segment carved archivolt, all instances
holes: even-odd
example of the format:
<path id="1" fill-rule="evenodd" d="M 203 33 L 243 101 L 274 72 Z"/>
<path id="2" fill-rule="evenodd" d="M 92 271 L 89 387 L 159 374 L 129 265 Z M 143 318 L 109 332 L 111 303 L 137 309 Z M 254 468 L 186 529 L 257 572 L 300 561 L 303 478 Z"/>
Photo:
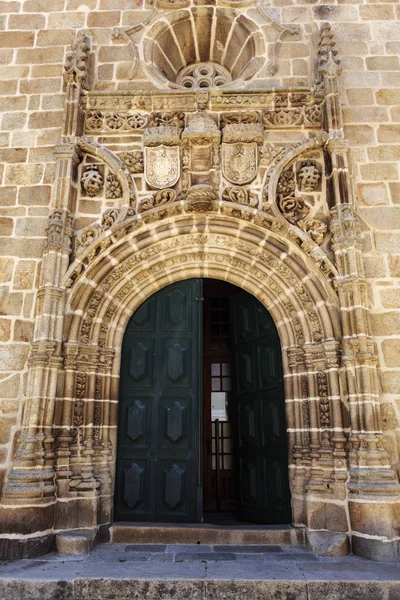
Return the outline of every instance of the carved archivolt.
<path id="1" fill-rule="evenodd" d="M 254 294 L 269 310 L 277 326 L 283 349 L 291 463 L 307 470 L 310 463 L 310 427 L 313 432 L 314 462 L 320 447 L 326 470 L 322 479 L 325 483 L 338 475 L 337 457 L 341 456 L 343 439 L 341 419 L 332 417 L 332 404 L 341 400 L 336 396 L 338 372 L 330 372 L 328 380 L 322 380 L 320 375 L 313 375 L 319 398 L 319 414 L 315 416 L 314 404 L 309 405 L 310 388 L 299 385 L 304 372 L 323 372 L 333 351 L 338 357 L 338 340 L 341 334 L 338 299 L 334 291 L 311 261 L 290 241 L 250 223 L 239 231 L 237 219 L 225 215 L 194 212 L 148 223 L 140 232 L 125 230 L 123 236 L 89 263 L 84 277 L 76 281 L 68 291 L 64 336 L 65 369 L 72 375 L 66 375 L 64 395 L 74 398 L 72 412 L 68 402 L 60 428 L 58 451 L 62 457 L 64 451 L 63 440 L 68 440 L 73 477 L 60 470 L 58 482 L 69 481 L 61 495 L 85 493 L 90 485 L 106 494 L 110 493 L 111 480 L 109 474 L 115 459 L 115 438 L 110 425 L 110 409 L 118 399 L 118 386 L 111 385 L 110 373 L 118 373 L 120 358 L 119 351 L 127 321 L 144 300 L 159 289 L 178 280 L 194 277 L 222 278 Z M 102 468 L 93 460 L 91 480 L 80 467 L 79 455 L 94 446 L 98 447 L 97 456 L 103 456 Z M 302 416 L 296 407 L 301 398 L 304 405 Z M 168 199 L 172 191 L 159 192 Z M 169 235 L 173 226 L 175 236 Z M 66 278 L 73 273 L 73 265 Z M 115 215 L 109 214 L 110 223 Z"/>

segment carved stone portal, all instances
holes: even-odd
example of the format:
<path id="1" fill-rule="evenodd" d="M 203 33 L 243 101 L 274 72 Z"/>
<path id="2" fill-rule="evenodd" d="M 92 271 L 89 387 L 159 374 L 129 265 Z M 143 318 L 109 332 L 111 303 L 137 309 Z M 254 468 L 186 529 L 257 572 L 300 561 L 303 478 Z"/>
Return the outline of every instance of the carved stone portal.
<path id="1" fill-rule="evenodd" d="M 42 263 L 35 332 L 29 362 L 28 391 L 21 434 L 4 489 L 0 511 L 4 545 L 14 557 L 25 550 L 14 547 L 17 536 L 40 537 L 42 552 L 50 548 L 56 530 L 75 528 L 97 529 L 112 522 L 117 427 L 118 379 L 123 331 L 131 315 L 151 294 L 172 282 L 193 277 L 210 277 L 231 282 L 257 297 L 274 319 L 282 342 L 293 523 L 314 532 L 351 535 L 353 551 L 365 556 L 380 557 L 383 543 L 386 558 L 399 559 L 398 541 L 392 532 L 400 499 L 400 487 L 384 447 L 376 371 L 377 364 L 368 311 L 368 295 L 362 263 L 360 225 L 355 214 L 338 94 L 339 63 L 330 26 L 322 26 L 319 38 L 317 75 L 312 87 L 301 89 L 246 88 L 246 83 L 264 66 L 265 42 L 259 23 L 266 15 L 259 11 L 257 22 L 223 6 L 183 8 L 181 1 L 159 20 L 143 25 L 143 55 L 149 75 L 162 88 L 149 92 L 81 92 L 88 85 L 89 39 L 79 35 L 67 57 L 64 74 L 67 102 L 62 144 L 57 147 L 56 206 L 51 214 Z M 170 53 L 163 38 L 176 16 L 189 46 L 199 41 L 194 12 L 209 33 L 209 14 L 216 24 L 231 23 L 221 29 L 223 53 L 220 66 L 227 70 L 223 91 L 218 87 L 220 72 L 210 63 L 207 69 L 207 89 L 196 89 L 211 55 L 182 71 L 180 52 Z M 249 40 L 232 68 L 230 42 L 240 39 L 244 29 Z M 386 529 L 379 529 L 372 507 L 378 503 Z M 124 145 L 114 152 L 117 134 Z M 279 36 L 287 30 L 276 24 Z M 276 55 L 269 72 L 276 68 Z"/>

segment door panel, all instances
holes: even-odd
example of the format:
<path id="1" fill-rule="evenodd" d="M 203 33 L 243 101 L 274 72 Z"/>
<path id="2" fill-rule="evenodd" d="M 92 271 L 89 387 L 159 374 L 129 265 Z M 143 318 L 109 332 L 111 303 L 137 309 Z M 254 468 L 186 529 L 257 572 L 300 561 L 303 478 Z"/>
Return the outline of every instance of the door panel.
<path id="1" fill-rule="evenodd" d="M 244 292 L 240 292 L 231 297 L 231 329 L 233 333 L 233 379 L 238 415 L 237 443 L 239 464 L 238 475 L 238 496 L 239 500 L 238 517 L 243 520 L 264 523 L 283 523 L 290 522 L 290 498 L 288 480 L 283 378 L 280 342 L 274 322 L 268 312 L 257 299 Z"/>
<path id="2" fill-rule="evenodd" d="M 201 485 L 199 460 L 200 412 L 201 319 L 202 305 L 198 300 L 202 295 L 202 280 L 186 280 L 165 288 L 147 300 L 134 314 L 128 324 L 123 341 L 121 365 L 118 452 L 115 503 L 116 518 L 122 520 L 171 521 L 195 521 L 200 512 L 195 500 L 199 497 L 198 489 Z"/>

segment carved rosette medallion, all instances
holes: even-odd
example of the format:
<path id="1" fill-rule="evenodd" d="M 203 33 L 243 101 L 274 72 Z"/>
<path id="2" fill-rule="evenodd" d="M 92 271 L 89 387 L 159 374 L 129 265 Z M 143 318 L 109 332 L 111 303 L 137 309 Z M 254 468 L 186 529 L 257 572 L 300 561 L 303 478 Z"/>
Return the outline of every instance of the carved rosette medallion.
<path id="1" fill-rule="evenodd" d="M 180 176 L 180 169 L 179 146 L 166 146 L 163 145 L 155 147 L 145 147 L 145 178 L 147 183 L 154 188 L 161 189 L 171 187 L 176 184 Z"/>
<path id="2" fill-rule="evenodd" d="M 222 144 L 222 168 L 224 177 L 230 182 L 234 184 L 241 185 L 251 182 L 257 176 L 258 165 L 257 142 L 251 143 L 246 143 Z"/>

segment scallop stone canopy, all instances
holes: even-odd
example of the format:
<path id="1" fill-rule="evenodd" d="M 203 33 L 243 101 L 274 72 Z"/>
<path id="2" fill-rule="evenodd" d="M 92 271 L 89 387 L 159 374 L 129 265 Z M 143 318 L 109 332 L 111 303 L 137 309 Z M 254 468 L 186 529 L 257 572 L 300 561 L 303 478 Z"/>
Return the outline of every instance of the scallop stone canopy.
<path id="1" fill-rule="evenodd" d="M 233 81 L 249 80 L 264 64 L 265 45 L 263 37 L 257 25 L 246 17 L 229 8 L 203 7 L 195 7 L 191 9 L 184 9 L 168 14 L 151 28 L 144 39 L 144 59 L 152 73 L 156 70 L 174 86 L 186 88 L 196 88 L 221 87 Z"/>

